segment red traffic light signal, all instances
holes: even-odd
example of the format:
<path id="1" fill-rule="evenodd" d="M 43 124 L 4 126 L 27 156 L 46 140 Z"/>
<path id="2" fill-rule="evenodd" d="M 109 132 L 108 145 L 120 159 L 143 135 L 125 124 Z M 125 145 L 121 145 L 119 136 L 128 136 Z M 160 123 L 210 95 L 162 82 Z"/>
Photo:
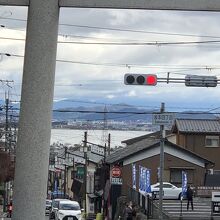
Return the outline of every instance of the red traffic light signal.
<path id="1" fill-rule="evenodd" d="M 127 85 L 140 85 L 155 86 L 157 83 L 157 76 L 154 74 L 125 74 L 124 77 L 124 83 Z"/>

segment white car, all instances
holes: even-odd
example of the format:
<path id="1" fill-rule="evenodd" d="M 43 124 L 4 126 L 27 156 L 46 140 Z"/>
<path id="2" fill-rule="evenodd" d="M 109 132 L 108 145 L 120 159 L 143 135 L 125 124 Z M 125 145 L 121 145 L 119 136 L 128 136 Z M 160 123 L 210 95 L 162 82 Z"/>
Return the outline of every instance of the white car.
<path id="1" fill-rule="evenodd" d="M 172 184 L 167 182 L 163 182 L 163 198 L 166 199 L 180 199 L 181 197 L 182 192 L 182 188 L 179 188 Z M 159 195 L 160 183 L 156 183 L 156 184 L 151 185 L 151 190 L 153 199 L 154 198 L 159 198 Z"/>
<path id="2" fill-rule="evenodd" d="M 58 209 L 55 214 L 55 220 L 81 220 L 81 211 L 79 203 L 75 201 L 67 200 L 62 200 L 58 202 L 60 203 L 59 204 Z"/>
<path id="3" fill-rule="evenodd" d="M 59 204 L 59 202 L 65 200 L 66 201 L 70 201 L 66 199 L 62 199 L 58 198 L 57 199 L 53 199 L 52 202 L 51 209 L 49 215 L 49 220 L 54 220 L 55 219 L 55 215 L 58 210 Z"/>

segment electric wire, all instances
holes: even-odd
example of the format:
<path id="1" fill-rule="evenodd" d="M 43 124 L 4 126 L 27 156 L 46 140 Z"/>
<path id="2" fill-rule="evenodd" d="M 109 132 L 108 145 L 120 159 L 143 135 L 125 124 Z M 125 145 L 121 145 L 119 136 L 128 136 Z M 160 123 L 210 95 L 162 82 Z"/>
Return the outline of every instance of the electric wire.
<path id="1" fill-rule="evenodd" d="M 59 26 L 74 27 L 80 28 L 95 29 L 112 31 L 125 32 L 137 33 L 150 34 L 160 35 L 177 36 L 194 37 L 199 38 L 197 37 L 204 38 L 209 38 L 220 39 L 220 36 L 206 35 L 188 34 L 178 33 L 162 32 L 152 31 L 138 30 L 130 29 L 114 28 L 97 26 L 83 25 L 74 24 L 60 23 Z M 12 18 L 4 17 L 0 16 L 0 19 L 3 20 L 11 20 L 23 22 L 27 22 L 27 20 L 26 19 Z"/>
<path id="2" fill-rule="evenodd" d="M 175 74 L 177 74 L 178 70 L 182 71 L 199 70 L 209 70 L 220 69 L 220 65 L 216 64 L 208 65 L 179 65 L 163 64 L 159 65 L 155 64 L 147 65 L 143 64 L 127 63 L 111 63 L 91 62 L 87 62 L 70 60 L 58 59 L 56 59 L 57 62 L 68 63 L 76 64 L 89 65 L 101 66 L 112 67 L 121 67 L 126 68 L 130 67 L 145 68 L 158 68 L 171 70 L 175 70 Z M 10 57 L 10 56 L 13 57 L 24 58 L 24 55 L 15 54 L 11 53 L 0 53 L 0 55 L 4 55 Z M 172 73 L 172 71 L 167 71 L 170 73 Z M 164 72 L 162 73 L 166 73 L 168 72 Z"/>
<path id="3" fill-rule="evenodd" d="M 152 42 L 90 42 L 72 41 L 59 41 L 56 43 L 61 44 L 71 44 L 88 45 L 109 45 L 114 46 L 112 45 L 119 46 L 157 46 L 176 45 L 186 45 L 203 44 L 207 44 L 220 43 L 220 40 L 206 40 L 204 41 L 185 41 L 167 42 L 160 41 Z M 20 38 L 4 37 L 0 37 L 0 39 L 5 40 L 26 41 L 24 40 L 26 39 Z"/>

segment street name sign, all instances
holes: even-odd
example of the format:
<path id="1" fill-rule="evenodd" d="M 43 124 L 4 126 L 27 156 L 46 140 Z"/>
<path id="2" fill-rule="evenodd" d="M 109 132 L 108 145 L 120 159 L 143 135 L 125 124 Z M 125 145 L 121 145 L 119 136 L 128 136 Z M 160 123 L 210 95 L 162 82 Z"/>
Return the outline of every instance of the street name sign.
<path id="1" fill-rule="evenodd" d="M 154 113 L 152 117 L 152 124 L 155 125 L 169 125 L 173 123 L 174 119 L 174 114 L 172 113 Z"/>

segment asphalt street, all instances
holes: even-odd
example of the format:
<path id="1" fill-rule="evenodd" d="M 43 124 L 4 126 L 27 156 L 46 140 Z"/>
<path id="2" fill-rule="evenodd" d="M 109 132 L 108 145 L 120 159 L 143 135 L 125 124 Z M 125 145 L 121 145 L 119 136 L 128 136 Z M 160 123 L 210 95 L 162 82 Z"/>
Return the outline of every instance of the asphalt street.
<path id="1" fill-rule="evenodd" d="M 11 220 L 11 218 L 4 218 L 0 217 L 0 220 Z M 49 220 L 49 216 L 45 216 L 45 220 Z"/>

